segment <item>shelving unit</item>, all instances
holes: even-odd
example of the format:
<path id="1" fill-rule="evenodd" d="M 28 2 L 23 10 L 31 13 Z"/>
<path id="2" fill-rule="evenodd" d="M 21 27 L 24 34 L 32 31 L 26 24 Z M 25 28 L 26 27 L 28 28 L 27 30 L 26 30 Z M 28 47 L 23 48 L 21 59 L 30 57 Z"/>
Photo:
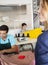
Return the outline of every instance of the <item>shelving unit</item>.
<path id="1" fill-rule="evenodd" d="M 33 0 L 33 16 L 34 28 L 36 28 L 40 27 L 40 23 L 38 14 L 39 4 L 39 0 Z"/>

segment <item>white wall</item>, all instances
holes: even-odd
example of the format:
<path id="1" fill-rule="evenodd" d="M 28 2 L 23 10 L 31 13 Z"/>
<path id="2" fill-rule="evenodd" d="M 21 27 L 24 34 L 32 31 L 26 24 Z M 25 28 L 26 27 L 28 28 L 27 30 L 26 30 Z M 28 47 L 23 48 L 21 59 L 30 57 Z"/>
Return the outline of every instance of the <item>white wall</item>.
<path id="1" fill-rule="evenodd" d="M 27 4 L 31 2 L 31 0 L 0 0 L 0 4 L 2 5 L 6 5 L 7 3 L 7 5 L 10 4 Z"/>
<path id="2" fill-rule="evenodd" d="M 17 17 L 16 12 L 13 11 L 11 12 L 6 13 L 8 12 L 0 12 L 0 16 L 8 16 L 14 18 L 15 16 L 17 20 L 18 19 L 18 21 L 16 21 L 15 24 L 13 24 L 14 22 L 11 20 L 9 22 L 5 22 L 4 24 L 8 24 L 10 27 L 11 25 L 17 27 L 15 28 L 19 28 L 22 22 L 23 23 L 24 22 L 28 24 L 29 27 L 33 29 L 33 7 L 32 0 L 0 0 L 0 5 L 10 5 L 8 4 L 13 5 L 17 5 L 15 4 L 21 5 L 26 4 L 27 6 L 27 14 L 25 15 L 18 15 Z M 4 23 L 2 22 L 0 22 L 0 25 Z M 17 11 L 17 13 L 18 13 L 18 12 Z M 11 23 L 11 22 L 12 22 L 12 23 Z"/>
<path id="3" fill-rule="evenodd" d="M 17 21 L 15 22 L 14 23 L 11 19 L 9 22 L 2 23 L 4 22 L 0 22 L 0 26 L 2 24 L 7 24 L 9 26 L 13 26 L 17 28 L 20 28 L 21 23 L 25 22 L 26 24 L 27 22 L 28 28 L 29 26 L 32 30 L 34 28 L 33 25 L 33 5 L 32 0 L 0 0 L 0 5 L 22 5 L 26 4 L 27 6 L 27 14 L 25 15 L 19 15 L 21 16 L 18 15 L 17 17 L 16 12 L 13 11 L 11 12 L 6 13 L 8 12 L 0 12 L 0 16 L 8 16 L 12 18 L 16 17 Z M 9 30 L 9 33 L 7 34 L 11 34 L 15 36 L 15 34 L 20 32 L 20 29 L 13 29 Z M 17 11 L 17 13 L 18 13 L 18 12 Z M 35 47 L 35 46 L 34 45 L 34 47 Z"/>

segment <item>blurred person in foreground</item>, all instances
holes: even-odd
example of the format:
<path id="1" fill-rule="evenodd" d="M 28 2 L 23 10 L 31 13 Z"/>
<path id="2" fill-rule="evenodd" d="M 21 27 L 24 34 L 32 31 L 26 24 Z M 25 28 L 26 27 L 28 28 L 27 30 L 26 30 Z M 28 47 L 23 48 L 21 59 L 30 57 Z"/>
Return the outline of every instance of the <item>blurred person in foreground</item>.
<path id="1" fill-rule="evenodd" d="M 45 26 L 45 31 L 38 37 L 35 50 L 35 65 L 48 65 L 48 0 L 40 0 L 40 5 L 38 13 L 39 13 L 40 21 L 43 22 L 44 22 Z"/>

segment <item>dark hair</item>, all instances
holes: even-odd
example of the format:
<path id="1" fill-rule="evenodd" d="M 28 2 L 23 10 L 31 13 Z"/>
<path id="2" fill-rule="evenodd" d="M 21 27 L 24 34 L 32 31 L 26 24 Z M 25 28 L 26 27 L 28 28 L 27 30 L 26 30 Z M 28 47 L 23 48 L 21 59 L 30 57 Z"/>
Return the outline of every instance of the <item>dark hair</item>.
<path id="1" fill-rule="evenodd" d="M 22 26 L 27 25 L 26 23 L 22 23 Z"/>
<path id="2" fill-rule="evenodd" d="M 7 34 L 9 30 L 9 29 L 7 25 L 1 25 L 0 28 L 1 31 L 6 31 Z"/>

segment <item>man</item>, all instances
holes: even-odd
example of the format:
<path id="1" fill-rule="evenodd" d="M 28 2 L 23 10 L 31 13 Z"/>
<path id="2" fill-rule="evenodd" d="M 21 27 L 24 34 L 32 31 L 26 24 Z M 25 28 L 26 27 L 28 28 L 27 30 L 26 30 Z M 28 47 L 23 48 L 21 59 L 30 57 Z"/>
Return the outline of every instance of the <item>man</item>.
<path id="1" fill-rule="evenodd" d="M 9 53 L 14 52 L 18 52 L 18 46 L 16 45 L 16 41 L 12 35 L 8 35 L 8 33 L 9 29 L 7 25 L 4 25 L 0 26 L 0 53 Z"/>
<path id="2" fill-rule="evenodd" d="M 22 23 L 21 28 L 21 32 L 23 32 L 27 30 L 27 24 L 26 23 Z"/>

